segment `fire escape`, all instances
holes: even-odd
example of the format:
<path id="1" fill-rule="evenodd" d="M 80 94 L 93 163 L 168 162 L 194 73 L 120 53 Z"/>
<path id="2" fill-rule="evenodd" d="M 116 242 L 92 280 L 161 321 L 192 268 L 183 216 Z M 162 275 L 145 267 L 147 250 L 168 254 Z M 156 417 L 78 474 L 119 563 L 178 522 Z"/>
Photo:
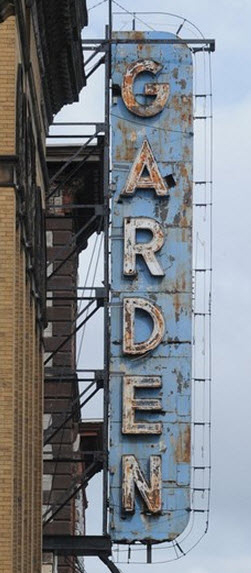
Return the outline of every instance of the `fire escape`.
<path id="1" fill-rule="evenodd" d="M 55 122 L 47 148 L 47 163 L 50 182 L 46 213 L 47 259 L 47 315 L 48 325 L 44 336 L 45 356 L 44 425 L 44 490 L 43 495 L 44 551 L 60 553 L 58 565 L 63 571 L 69 555 L 71 566 L 78 555 L 96 555 L 113 568 L 108 558 L 111 552 L 111 545 L 108 536 L 90 536 L 76 535 L 82 512 L 82 534 L 84 526 L 84 514 L 86 507 L 85 489 L 92 477 L 103 469 L 106 457 L 103 422 L 81 422 L 81 410 L 106 384 L 105 370 L 87 371 L 77 369 L 76 358 L 76 336 L 101 308 L 106 312 L 107 287 L 98 288 L 78 285 L 78 258 L 93 233 L 101 234 L 106 229 L 108 213 L 104 198 L 104 168 L 107 145 L 106 141 L 106 124 L 60 123 Z M 82 129 L 83 133 L 76 136 L 76 128 Z M 58 142 L 68 140 L 72 142 L 68 144 Z M 84 143 L 75 143 L 79 137 Z"/>

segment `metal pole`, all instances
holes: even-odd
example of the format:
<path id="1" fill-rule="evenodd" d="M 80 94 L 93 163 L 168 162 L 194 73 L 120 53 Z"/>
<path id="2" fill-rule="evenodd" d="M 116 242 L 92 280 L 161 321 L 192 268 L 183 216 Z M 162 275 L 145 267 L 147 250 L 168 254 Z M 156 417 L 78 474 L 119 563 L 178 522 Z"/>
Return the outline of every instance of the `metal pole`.
<path id="1" fill-rule="evenodd" d="M 105 60 L 105 131 L 104 154 L 104 275 L 105 291 L 104 314 L 104 405 L 104 444 L 103 487 L 103 534 L 107 535 L 107 506 L 108 484 L 108 415 L 109 393 L 109 302 L 109 279 L 110 281 L 109 272 L 109 197 L 110 175 L 110 68 L 111 55 L 110 48 L 111 45 L 109 40 L 106 45 Z M 112 31 L 112 0 L 109 0 L 109 25 L 106 29 L 106 37 L 108 41 L 111 37 Z"/>
<path id="2" fill-rule="evenodd" d="M 149 543 L 147 543 L 147 563 L 150 564 L 152 563 L 152 545 Z"/>
<path id="3" fill-rule="evenodd" d="M 113 25 L 112 20 L 112 0 L 109 0 L 109 20 L 108 37 L 109 41 L 112 37 L 112 23 Z"/>

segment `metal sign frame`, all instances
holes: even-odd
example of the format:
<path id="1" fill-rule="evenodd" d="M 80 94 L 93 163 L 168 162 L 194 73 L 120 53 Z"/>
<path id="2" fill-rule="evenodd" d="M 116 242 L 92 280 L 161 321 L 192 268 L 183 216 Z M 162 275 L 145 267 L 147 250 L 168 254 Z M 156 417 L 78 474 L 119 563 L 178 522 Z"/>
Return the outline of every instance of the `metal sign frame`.
<path id="1" fill-rule="evenodd" d="M 190 504 L 189 475 L 190 451 L 191 323 L 192 295 L 191 221 L 192 205 L 192 75 L 191 52 L 183 42 L 178 44 L 172 35 L 143 32 L 132 32 L 112 36 L 117 46 L 112 49 L 113 104 L 111 110 L 113 133 L 112 147 L 113 181 L 111 248 L 111 340 L 110 375 L 110 535 L 114 541 L 128 543 L 140 541 L 150 544 L 161 541 L 175 539 L 185 528 L 189 519 Z"/>

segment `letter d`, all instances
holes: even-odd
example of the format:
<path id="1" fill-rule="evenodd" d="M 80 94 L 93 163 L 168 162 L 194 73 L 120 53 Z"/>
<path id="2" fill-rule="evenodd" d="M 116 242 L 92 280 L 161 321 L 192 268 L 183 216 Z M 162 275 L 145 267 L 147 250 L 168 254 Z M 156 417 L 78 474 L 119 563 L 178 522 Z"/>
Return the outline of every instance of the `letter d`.
<path id="1" fill-rule="evenodd" d="M 133 355 L 144 354 L 156 348 L 160 343 L 164 335 L 165 329 L 165 325 L 163 316 L 159 308 L 144 298 L 124 298 L 123 305 L 123 353 Z M 153 327 L 151 335 L 147 340 L 137 343 L 135 341 L 135 309 L 137 308 L 146 312 L 150 315 L 153 321 Z"/>

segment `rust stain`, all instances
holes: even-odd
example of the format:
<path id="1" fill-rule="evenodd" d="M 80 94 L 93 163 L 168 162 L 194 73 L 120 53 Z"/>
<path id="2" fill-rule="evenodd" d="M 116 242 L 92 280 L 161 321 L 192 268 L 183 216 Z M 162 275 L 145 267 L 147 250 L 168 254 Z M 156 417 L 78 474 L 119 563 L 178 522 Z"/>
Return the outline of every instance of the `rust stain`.
<path id="1" fill-rule="evenodd" d="M 143 377 L 137 377 L 125 376 L 123 379 L 123 383 L 122 430 L 122 434 L 135 434 L 133 435 L 141 434 L 162 434 L 162 422 L 152 422 L 148 420 L 142 420 L 138 421 L 134 418 L 137 410 L 145 411 L 145 413 L 154 411 L 162 414 L 162 401 L 158 398 L 147 398 L 139 399 L 135 398 L 135 389 L 140 388 L 161 388 L 161 379 L 156 377 L 147 379 Z"/>
<path id="2" fill-rule="evenodd" d="M 191 186 L 188 175 L 187 176 L 187 184 L 188 186 L 185 192 L 184 191 L 184 196 L 183 203 L 181 207 L 180 222 L 180 226 L 183 227 L 187 227 L 189 226 L 189 222 L 187 218 L 187 210 L 191 209 L 192 197 L 192 191 Z"/>
<path id="3" fill-rule="evenodd" d="M 186 166 L 183 164 L 185 163 L 181 163 L 180 168 L 180 170 L 181 176 L 187 179 L 188 179 L 188 174 Z"/>
<path id="4" fill-rule="evenodd" d="M 183 201 L 179 211 L 174 217 L 174 224 L 180 227 L 189 227 L 190 223 L 190 218 L 191 217 L 187 216 L 192 205 L 192 190 L 190 178 L 187 168 L 184 163 L 180 163 L 180 177 L 182 177 L 184 181 L 184 192 Z M 182 237 L 182 241 L 186 241 L 185 233 Z"/>
<path id="5" fill-rule="evenodd" d="M 189 225 L 188 226 L 188 221 L 186 216 L 185 213 L 181 216 L 180 222 L 180 226 L 183 227 L 188 227 Z"/>
<path id="6" fill-rule="evenodd" d="M 147 72 L 153 73 L 155 76 L 163 67 L 158 63 L 150 59 L 143 59 L 132 63 L 127 68 L 127 70 L 123 77 L 122 90 L 121 92 L 124 103 L 129 110 L 136 115 L 142 117 L 151 117 L 160 113 L 166 104 L 169 96 L 169 84 L 165 83 L 145 83 L 145 95 L 150 96 L 156 96 L 153 102 L 145 105 L 138 103 L 133 92 L 133 87 L 135 79 L 140 73 Z"/>
<path id="7" fill-rule="evenodd" d="M 152 487 L 148 494 L 149 504 L 149 508 L 152 513 L 157 513 L 160 511 L 161 507 L 161 492 L 160 488 L 154 487 Z M 159 480 L 159 468 L 153 462 L 151 476 L 151 481 L 157 483 Z M 143 481 L 141 486 L 145 488 L 145 485 Z"/>
<path id="8" fill-rule="evenodd" d="M 176 371 L 175 369 L 175 371 L 177 375 L 177 390 L 179 394 L 181 394 L 183 389 L 184 383 L 184 381 L 182 373 L 180 371 Z"/>
<path id="9" fill-rule="evenodd" d="M 176 449 L 175 454 L 177 463 L 190 463 L 191 451 L 191 433 L 190 424 L 182 424 L 183 428 L 181 429 L 180 430 L 176 446 Z"/>
<path id="10" fill-rule="evenodd" d="M 164 243 L 165 237 L 162 226 L 158 222 L 147 218 L 142 217 L 139 219 L 124 218 L 124 260 L 123 271 L 125 275 L 133 276 L 137 275 L 136 266 L 136 259 L 137 255 L 141 255 L 150 271 L 153 275 L 161 276 L 165 275 L 156 258 L 155 257 L 154 253 L 158 252 L 162 247 Z M 136 234 L 138 229 L 144 229 L 150 231 L 153 237 L 150 243 L 137 243 L 136 238 Z"/>
<path id="11" fill-rule="evenodd" d="M 168 196 L 169 192 L 167 185 L 162 177 L 149 143 L 147 139 L 145 139 L 139 153 L 134 162 L 132 167 L 125 187 L 122 192 L 123 195 L 133 194 L 136 188 L 151 188 L 155 189 L 157 195 Z M 145 167 L 149 174 L 149 175 L 144 176 L 144 171 Z"/>
<path id="12" fill-rule="evenodd" d="M 165 330 L 164 318 L 161 311 L 157 305 L 154 305 L 147 300 L 142 298 L 138 299 L 130 298 L 132 299 L 124 299 L 124 310 L 123 333 L 123 350 L 125 354 L 139 355 L 143 355 L 148 352 L 155 349 L 159 345 L 163 338 Z M 134 313 L 137 308 L 145 311 L 152 318 L 154 325 L 152 333 L 149 339 L 139 343 L 135 343 L 134 338 Z"/>
<path id="13" fill-rule="evenodd" d="M 181 89 L 185 89 L 186 87 L 186 80 L 182 79 L 178 82 L 176 83 L 180 84 L 181 88 Z"/>
<path id="14" fill-rule="evenodd" d="M 174 108 L 173 109 L 180 114 L 174 121 L 177 126 L 181 122 L 185 127 L 186 128 L 192 124 L 193 118 L 191 112 L 191 97 L 189 96 L 181 96 L 176 94 L 171 98 L 169 103 L 170 109 Z"/>
<path id="15" fill-rule="evenodd" d="M 180 318 L 181 306 L 180 300 L 179 293 L 175 293 L 173 299 L 174 299 L 175 317 L 175 321 L 178 322 Z"/>
<path id="16" fill-rule="evenodd" d="M 165 223 L 167 219 L 169 206 L 169 197 L 168 197 L 166 202 L 162 201 L 160 205 L 156 205 L 156 210 L 158 210 L 159 208 L 160 217 L 163 223 Z"/>
<path id="17" fill-rule="evenodd" d="M 174 111 L 179 111 L 181 108 L 181 104 L 180 97 L 178 95 L 174 95 L 176 96 L 173 96 L 170 102 L 170 108 L 174 108 L 176 110 Z"/>
<path id="18" fill-rule="evenodd" d="M 189 188 L 185 191 L 184 196 L 184 204 L 186 207 L 190 207 L 191 205 L 192 194 L 192 190 L 190 186 L 190 181 L 189 183 Z"/>
<path id="19" fill-rule="evenodd" d="M 130 456 L 124 456 L 125 462 L 123 465 L 123 474 L 122 497 L 122 506 L 125 511 L 130 512 L 134 512 L 135 496 L 135 485 L 136 485 L 149 511 L 154 514 L 161 512 L 161 492 L 160 471 L 159 460 L 153 456 L 151 460 L 150 485 L 146 482 L 138 464 L 137 460 L 134 456 L 128 455 Z"/>
<path id="20" fill-rule="evenodd" d="M 122 137 L 122 144 L 117 145 L 115 155 L 115 161 L 121 161 L 121 160 L 130 162 L 134 160 L 135 152 L 135 142 L 137 138 L 137 135 L 135 131 L 132 132 L 132 130 L 126 126 L 126 122 L 122 121 L 118 121 L 118 129 L 120 130 Z"/>
<path id="21" fill-rule="evenodd" d="M 125 308 L 124 321 L 124 331 L 123 336 L 125 343 L 125 347 L 127 348 L 131 347 L 132 343 L 132 338 L 131 319 L 131 315 L 129 311 L 128 307 Z"/>
<path id="22" fill-rule="evenodd" d="M 159 513 L 160 509 L 160 506 L 161 502 L 159 490 L 154 490 L 152 493 L 151 497 L 150 495 L 150 500 L 152 509 L 152 513 Z"/>
<path id="23" fill-rule="evenodd" d="M 132 31 L 130 34 L 131 38 L 136 40 L 140 40 L 139 41 L 144 39 L 145 35 L 146 34 L 142 31 Z M 141 42 L 141 46 L 143 47 L 143 45 Z"/>
<path id="24" fill-rule="evenodd" d="M 181 282 L 182 290 L 185 291 L 186 291 L 186 278 L 185 278 L 186 276 L 185 271 L 183 271 L 181 277 Z"/>
<path id="25" fill-rule="evenodd" d="M 137 53 L 139 57 L 143 57 L 142 56 L 144 53 L 144 58 L 146 58 L 150 59 L 152 55 L 152 48 L 151 44 L 145 44 L 139 43 L 137 46 Z"/>
<path id="26" fill-rule="evenodd" d="M 113 66 L 116 72 L 116 81 L 121 89 L 118 93 L 121 117 L 113 121 L 113 158 L 115 167 L 113 204 L 114 230 L 112 237 L 112 251 L 114 270 L 112 285 L 112 302 L 116 308 L 111 327 L 111 342 L 118 345 L 110 358 L 120 373 L 119 389 L 115 376 L 111 381 L 111 430 L 114 434 L 114 446 L 111 450 L 111 490 L 120 496 L 117 506 L 111 506 L 114 516 L 112 537 L 121 536 L 128 543 L 143 539 L 145 543 L 155 537 L 160 541 L 163 531 L 171 540 L 179 535 L 187 521 L 185 511 L 189 503 L 189 482 L 187 471 L 190 459 L 190 368 L 185 359 L 190 356 L 190 348 L 185 339 L 190 316 L 191 301 L 186 293 L 191 291 L 190 257 L 191 241 L 191 203 L 192 141 L 190 123 L 192 119 L 191 78 L 189 63 L 180 56 L 181 67 L 178 62 L 178 54 L 166 60 L 165 46 L 158 51 L 149 44 L 139 44 L 145 33 L 137 32 L 129 36 L 137 41 L 129 50 L 119 47 L 113 58 Z M 146 379 L 149 371 L 163 378 L 163 393 L 133 390 L 140 387 L 128 382 L 128 373 L 132 377 Z M 155 257 L 155 240 L 161 242 L 159 226 L 153 230 L 151 238 L 148 233 L 134 232 L 146 217 L 162 225 L 165 240 L 161 253 Z M 165 359 L 172 355 L 180 349 L 180 361 L 172 371 L 172 390 L 167 383 L 169 368 Z M 153 273 L 146 255 L 148 249 L 163 268 L 163 275 Z M 155 75 L 151 67 L 154 55 L 163 65 Z M 117 264 L 118 239 L 122 245 L 119 268 Z M 147 119 L 161 111 L 157 124 Z M 149 281 L 149 273 L 164 278 Z M 122 464 L 113 475 L 119 455 Z M 170 172 L 174 177 L 176 188 L 170 184 Z M 168 500 L 168 511 L 166 511 L 166 494 L 173 494 Z M 154 439 L 147 438 L 147 433 L 156 434 Z M 175 514 L 177 502 L 182 513 Z M 163 85 L 168 97 L 165 104 Z M 163 338 L 159 336 L 164 322 Z M 135 200 L 125 201 L 135 195 Z M 151 353 L 159 345 L 158 352 Z M 163 474 L 161 463 L 166 467 Z M 169 81 L 172 88 L 169 95 Z M 161 314 L 159 321 L 156 311 Z M 122 397 L 117 398 L 122 389 Z M 119 312 L 119 330 L 117 321 Z"/>
<path id="27" fill-rule="evenodd" d="M 177 278 L 175 282 L 175 290 L 176 288 L 177 293 L 183 291 L 181 292 L 186 292 L 186 272 L 184 271 L 182 271 L 180 277 Z M 182 240 L 186 241 L 186 234 L 185 229 L 182 229 Z M 184 237 L 183 239 L 183 235 L 184 233 Z"/>

